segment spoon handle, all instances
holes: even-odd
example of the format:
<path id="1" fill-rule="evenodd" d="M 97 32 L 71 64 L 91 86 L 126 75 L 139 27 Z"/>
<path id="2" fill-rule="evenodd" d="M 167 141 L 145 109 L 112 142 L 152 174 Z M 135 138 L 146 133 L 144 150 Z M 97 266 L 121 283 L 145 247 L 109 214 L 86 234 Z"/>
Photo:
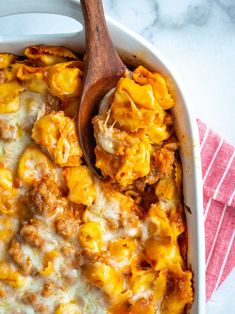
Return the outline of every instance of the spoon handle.
<path id="1" fill-rule="evenodd" d="M 92 126 L 92 119 L 98 112 L 99 103 L 106 93 L 116 86 L 117 82 L 123 75 L 126 68 L 114 48 L 108 32 L 101 0 L 81 0 L 81 5 L 84 17 L 86 36 L 86 44 L 85 67 L 84 76 L 82 85 L 80 98 L 78 102 L 78 113 L 77 117 L 79 142 L 82 150 L 84 159 L 88 166 L 98 175 L 101 174 L 95 166 L 95 155 L 94 150 L 96 144 L 94 138 L 94 134 Z"/>
<path id="2" fill-rule="evenodd" d="M 105 20 L 104 12 L 102 4 L 102 0 L 81 0 L 81 5 L 84 17 L 86 32 L 87 55 L 89 64 L 89 66 L 95 65 L 93 67 L 101 73 L 96 73 L 97 76 L 103 77 L 112 74 L 116 71 L 119 72 L 121 68 L 124 68 L 124 65 L 114 49 L 107 27 Z"/>

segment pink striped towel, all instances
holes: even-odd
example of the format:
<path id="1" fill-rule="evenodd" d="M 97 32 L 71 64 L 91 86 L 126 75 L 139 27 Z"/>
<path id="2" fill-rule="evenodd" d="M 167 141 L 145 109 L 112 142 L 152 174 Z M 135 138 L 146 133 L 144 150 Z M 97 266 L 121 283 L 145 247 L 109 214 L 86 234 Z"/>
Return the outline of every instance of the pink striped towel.
<path id="1" fill-rule="evenodd" d="M 235 265 L 235 242 L 234 238 L 235 234 L 235 149 L 218 136 L 218 135 L 199 120 L 197 120 L 198 124 L 201 148 L 202 169 L 203 183 L 204 205 L 205 232 L 206 252 L 206 298 L 209 299 L 231 271 Z"/>

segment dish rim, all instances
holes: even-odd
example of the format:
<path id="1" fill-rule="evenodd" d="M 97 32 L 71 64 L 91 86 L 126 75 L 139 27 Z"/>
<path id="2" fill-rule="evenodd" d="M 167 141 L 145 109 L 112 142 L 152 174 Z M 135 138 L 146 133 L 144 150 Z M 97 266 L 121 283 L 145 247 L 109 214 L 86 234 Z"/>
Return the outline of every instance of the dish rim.
<path id="1" fill-rule="evenodd" d="M 190 314 L 205 314 L 205 268 L 204 266 L 205 256 L 203 204 L 201 172 L 200 149 L 198 131 L 195 119 L 190 106 L 189 96 L 185 90 L 182 80 L 177 72 L 165 57 L 160 53 L 158 49 L 141 36 L 129 29 L 112 18 L 106 15 L 107 24 L 112 38 L 112 33 L 118 34 L 119 38 L 128 38 L 143 48 L 143 51 L 155 58 L 156 63 L 160 65 L 164 72 L 168 74 L 182 101 L 185 117 L 191 143 L 191 152 L 193 181 L 194 188 L 192 189 L 195 193 L 194 198 L 195 207 L 196 235 L 196 239 L 192 239 L 196 244 L 197 260 L 193 261 L 196 265 L 196 269 L 192 268 L 194 275 L 194 279 L 195 299 Z M 0 0 L 0 4 L 1 8 L 0 17 L 17 14 L 30 13 L 52 13 L 72 17 L 83 25 L 80 3 L 75 0 L 52 0 L 37 4 L 33 1 L 29 0 L 8 0 L 7 2 Z M 79 35 L 80 42 L 84 42 L 84 34 L 82 30 L 80 32 L 68 34 L 58 34 L 15 36 L 6 38 L 0 35 L 0 51 L 2 45 L 5 47 L 9 46 L 11 51 L 15 49 L 17 51 L 24 47 L 37 43 L 42 43 L 47 44 L 53 41 L 58 41 L 70 43 Z M 187 227 L 191 218 L 186 211 Z"/>

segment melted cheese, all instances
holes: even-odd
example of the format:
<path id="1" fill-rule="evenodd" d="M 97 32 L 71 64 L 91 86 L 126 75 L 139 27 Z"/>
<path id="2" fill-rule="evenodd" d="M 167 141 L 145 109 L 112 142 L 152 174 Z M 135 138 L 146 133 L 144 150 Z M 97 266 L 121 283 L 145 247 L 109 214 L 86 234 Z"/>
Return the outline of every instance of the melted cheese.
<path id="1" fill-rule="evenodd" d="M 113 137 L 113 128 L 110 127 L 109 129 L 107 126 L 103 133 L 101 130 L 98 134 L 97 140 L 101 147 L 106 151 L 113 154 L 115 152 L 114 148 Z"/>
<path id="2" fill-rule="evenodd" d="M 17 205 L 16 212 L 0 212 L 0 261 L 9 266 L 7 270 L 1 268 L 0 293 L 0 314 L 34 314 L 41 312 L 49 314 L 60 313 L 68 305 L 84 314 L 106 314 L 112 305 L 128 302 L 144 307 L 148 302 L 155 312 L 161 314 L 162 303 L 167 302 L 164 296 L 169 273 L 180 282 L 174 285 L 182 289 L 185 296 L 177 299 L 178 291 L 174 292 L 172 299 L 177 301 L 182 300 L 182 306 L 192 302 L 191 273 L 185 269 L 176 238 L 184 230 L 183 221 L 181 226 L 180 215 L 177 211 L 180 197 L 176 196 L 175 180 L 173 174 L 156 189 L 158 201 L 155 207 L 145 213 L 141 206 L 118 187 L 93 177 L 85 165 L 81 165 L 81 153 L 75 130 L 74 119 L 66 125 L 72 125 L 72 132 L 54 118 L 56 114 L 66 120 L 71 120 L 62 112 L 45 115 L 45 95 L 28 91 L 27 87 L 19 96 L 12 112 L 0 115 L 0 119 L 13 127 L 13 131 L 6 134 L 10 141 L 0 138 L 0 167 L 3 179 L 0 190 L 14 191 Z M 121 179 L 127 171 L 134 179 L 122 185 L 135 195 L 138 189 L 135 185 L 136 179 L 150 174 L 150 159 L 156 147 L 150 143 L 141 129 L 136 134 L 131 132 L 143 128 L 156 118 L 156 110 L 157 104 L 151 85 L 143 83 L 145 73 L 137 73 L 133 82 L 131 72 L 118 82 L 122 90 L 112 90 L 105 96 L 100 105 L 99 115 L 95 127 L 95 135 L 98 147 L 111 157 L 111 168 L 115 168 L 115 155 L 126 157 L 117 168 L 123 167 L 123 171 L 119 173 Z M 77 82 L 78 68 L 69 67 L 64 71 L 59 70 L 63 64 L 55 64 L 54 69 L 59 77 L 60 85 L 58 91 L 51 77 L 50 89 L 62 100 L 69 101 L 69 96 L 78 96 L 81 77 Z M 56 130 L 64 134 L 52 149 L 52 145 L 44 145 L 40 139 L 51 135 L 46 123 L 48 116 L 52 119 Z M 125 120 L 124 126 L 125 132 L 121 127 L 125 113 L 129 114 L 127 103 L 137 116 Z M 116 117 L 120 119 L 114 129 L 115 119 L 110 108 L 116 96 Z M 19 160 L 28 145 L 38 143 L 38 148 L 32 149 L 21 157 L 23 168 Z M 61 155 L 65 160 L 57 163 L 55 153 L 59 142 Z M 72 85 L 65 83 L 67 70 L 72 74 Z M 27 173 L 25 169 L 34 172 L 34 176 L 24 181 Z M 46 161 L 52 166 L 47 173 L 43 171 Z M 140 112 L 143 118 L 136 127 L 137 117 Z M 68 143 L 69 138 L 74 145 L 70 152 Z M 72 159 L 65 164 L 69 151 Z M 45 184 L 50 179 L 54 182 L 49 185 Z M 6 295 L 1 298 L 2 288 Z M 49 75 L 55 76 L 52 70 Z M 18 184 L 16 179 L 22 179 Z M 148 74 L 150 82 L 152 76 Z M 36 150 L 40 151 L 39 157 Z M 31 194 L 30 200 L 26 199 Z M 44 182 L 45 186 L 39 186 Z"/>
<path id="3" fill-rule="evenodd" d="M 70 269 L 65 258 L 60 256 L 53 260 L 53 267 L 54 271 L 51 275 L 43 277 L 39 276 L 26 276 L 27 280 L 25 286 L 19 291 L 8 291 L 7 296 L 0 300 L 0 314 L 7 314 L 16 313 L 16 308 L 19 313 L 36 314 L 35 307 L 30 304 L 23 304 L 20 300 L 26 292 L 35 293 L 38 297 L 37 302 L 48 306 L 49 313 L 54 313 L 54 308 L 55 304 L 67 303 L 79 299 L 80 305 L 79 307 L 83 314 L 105 314 L 106 302 L 102 292 L 93 287 L 82 279 L 80 270 L 74 269 Z M 0 119 L 17 126 L 19 130 L 16 138 L 12 142 L 7 142 L 0 140 L 0 160 L 8 168 L 15 170 L 17 166 L 19 158 L 27 145 L 32 143 L 31 134 L 31 130 L 35 121 L 41 117 L 44 113 L 45 104 L 42 96 L 38 94 L 26 91 L 20 95 L 20 103 L 18 112 L 7 114 L 0 114 Z M 52 216 L 44 218 L 44 217 L 35 215 L 35 218 L 40 219 L 43 224 L 41 231 L 46 242 L 43 251 L 59 250 L 66 242 L 54 231 L 53 222 L 58 214 L 62 211 L 62 207 L 58 207 Z M 54 295 L 45 298 L 40 295 L 39 291 L 41 291 L 46 280 L 50 279 L 55 281 L 59 287 L 64 287 L 64 279 L 61 273 L 62 269 L 67 272 L 68 276 L 74 279 L 74 283 L 67 285 L 66 289 L 58 289 Z M 38 270 L 43 270 L 43 252 L 27 244 L 22 244 L 22 251 L 25 256 L 29 257 L 34 268 Z M 6 245 L 0 240 L 0 260 L 4 260 L 7 256 Z M 12 217 L 10 224 L 14 234 L 17 230 L 19 223 L 17 218 Z M 107 208 L 105 203 L 101 201 L 102 197 L 101 194 L 96 208 Z M 22 195 L 27 191 L 23 186 L 20 191 Z M 0 225 L 0 231 L 4 229 L 4 225 Z M 61 170 L 58 168 L 57 173 L 61 175 Z M 112 208 L 118 208 L 117 202 Z M 111 213 L 107 210 L 106 214 Z"/>
<path id="4" fill-rule="evenodd" d="M 119 222 L 120 216 L 120 207 L 119 203 L 115 199 L 111 197 L 107 197 L 103 191 L 102 190 L 100 185 L 98 181 L 97 181 L 95 185 L 97 193 L 97 198 L 93 205 L 90 206 L 87 212 L 87 219 L 93 221 L 93 220 L 97 221 L 101 221 L 105 222 L 107 220 L 111 220 L 115 223 Z"/>
<path id="5" fill-rule="evenodd" d="M 0 114 L 0 119 L 5 121 L 12 125 L 16 126 L 18 131 L 15 138 L 11 141 L 5 142 L 0 139 L 0 161 L 8 167 L 8 168 L 15 169 L 17 165 L 19 158 L 27 145 L 32 142 L 31 137 L 31 131 L 34 123 L 37 118 L 44 114 L 45 108 L 45 104 L 43 98 L 38 94 L 27 91 L 20 94 L 20 101 L 19 110 L 14 113 L 4 114 Z"/>

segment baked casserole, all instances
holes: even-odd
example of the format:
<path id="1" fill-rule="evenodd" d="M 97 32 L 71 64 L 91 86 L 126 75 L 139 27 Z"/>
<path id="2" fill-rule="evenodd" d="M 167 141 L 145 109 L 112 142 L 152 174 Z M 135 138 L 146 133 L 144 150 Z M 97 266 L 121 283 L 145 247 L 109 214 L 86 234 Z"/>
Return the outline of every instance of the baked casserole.
<path id="1" fill-rule="evenodd" d="M 25 49 L 23 57 L 4 53 L 0 55 L 0 313 L 19 314 L 45 313 L 66 314 L 180 314 L 185 313 L 193 301 L 192 273 L 187 264 L 187 231 L 182 198 L 182 172 L 178 149 L 179 145 L 174 128 L 174 121 L 170 110 L 174 105 L 174 100 L 168 89 L 165 78 L 159 73 L 152 72 L 142 66 L 125 73 L 116 86 L 101 102 L 99 114 L 92 120 L 96 142 L 96 165 L 102 172 L 104 180 L 95 177 L 84 163 L 76 132 L 76 110 L 83 74 L 83 62 L 71 51 L 63 47 L 34 46 Z"/>

